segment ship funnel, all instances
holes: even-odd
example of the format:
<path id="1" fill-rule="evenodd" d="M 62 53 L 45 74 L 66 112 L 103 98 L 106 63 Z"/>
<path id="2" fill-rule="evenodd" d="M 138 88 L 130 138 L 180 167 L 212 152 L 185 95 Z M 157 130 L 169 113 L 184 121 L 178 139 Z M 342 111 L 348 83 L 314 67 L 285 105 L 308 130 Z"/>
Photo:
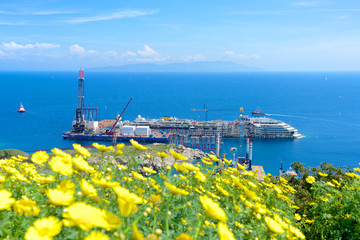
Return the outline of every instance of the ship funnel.
<path id="1" fill-rule="evenodd" d="M 220 133 L 217 133 L 216 142 L 216 153 L 217 157 L 220 157 Z"/>
<path id="2" fill-rule="evenodd" d="M 250 159 L 249 158 L 249 138 L 247 138 L 246 143 L 246 160 Z"/>
<path id="3" fill-rule="evenodd" d="M 252 170 L 252 154 L 253 144 L 254 143 L 250 142 L 249 147 L 249 163 L 248 170 Z"/>

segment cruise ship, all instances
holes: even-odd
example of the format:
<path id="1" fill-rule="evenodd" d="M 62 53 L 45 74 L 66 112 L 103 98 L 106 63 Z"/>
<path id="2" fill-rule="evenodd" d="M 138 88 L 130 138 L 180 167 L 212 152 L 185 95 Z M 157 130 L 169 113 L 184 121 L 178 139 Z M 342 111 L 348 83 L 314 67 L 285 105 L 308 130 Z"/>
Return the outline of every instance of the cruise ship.
<path id="1" fill-rule="evenodd" d="M 281 121 L 265 117 L 251 117 L 240 115 L 240 121 L 241 119 L 240 128 L 240 135 L 245 137 L 262 138 L 300 138 L 304 136 L 298 132 L 298 130 L 288 124 Z"/>
<path id="2" fill-rule="evenodd" d="M 121 125 L 148 126 L 152 129 L 164 132 L 180 132 L 183 134 L 190 136 L 214 136 L 219 134 L 223 137 L 241 137 L 264 138 L 299 138 L 304 137 L 295 128 L 281 121 L 265 117 L 249 117 L 245 115 L 240 115 L 238 119 L 231 121 L 216 120 L 208 121 L 197 121 L 189 119 L 182 119 L 165 117 L 160 119 L 145 119 L 139 115 L 133 122 L 127 121 L 122 122 Z"/>

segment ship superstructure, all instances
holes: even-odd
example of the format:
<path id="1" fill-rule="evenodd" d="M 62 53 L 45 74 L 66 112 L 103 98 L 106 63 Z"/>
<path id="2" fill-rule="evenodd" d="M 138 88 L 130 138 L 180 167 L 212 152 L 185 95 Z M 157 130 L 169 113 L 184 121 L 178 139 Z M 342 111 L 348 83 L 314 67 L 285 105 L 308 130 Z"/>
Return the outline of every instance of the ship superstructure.
<path id="1" fill-rule="evenodd" d="M 298 131 L 298 130 L 291 126 L 279 120 L 263 117 L 250 117 L 241 115 L 240 118 L 241 119 L 240 126 L 240 135 L 245 137 L 262 138 L 299 138 L 304 137 Z"/>

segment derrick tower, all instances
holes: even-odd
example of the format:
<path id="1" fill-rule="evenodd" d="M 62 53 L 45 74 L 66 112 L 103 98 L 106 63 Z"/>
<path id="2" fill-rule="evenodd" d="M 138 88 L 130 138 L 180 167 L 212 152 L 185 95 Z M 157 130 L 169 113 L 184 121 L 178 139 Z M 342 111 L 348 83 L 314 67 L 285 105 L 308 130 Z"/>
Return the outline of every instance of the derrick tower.
<path id="1" fill-rule="evenodd" d="M 84 91 L 84 70 L 82 69 L 79 70 L 78 85 L 78 103 L 76 111 L 76 121 L 77 123 L 85 121 L 85 114 Z"/>

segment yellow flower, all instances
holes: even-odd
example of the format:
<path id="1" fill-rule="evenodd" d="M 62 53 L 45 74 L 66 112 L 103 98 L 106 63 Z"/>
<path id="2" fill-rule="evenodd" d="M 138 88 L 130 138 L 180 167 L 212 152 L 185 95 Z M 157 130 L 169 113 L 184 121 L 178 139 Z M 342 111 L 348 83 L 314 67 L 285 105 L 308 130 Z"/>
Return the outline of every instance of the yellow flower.
<path id="1" fill-rule="evenodd" d="M 54 158 L 53 156 L 49 162 L 49 164 L 52 170 L 57 173 L 61 174 L 65 176 L 70 176 L 73 172 L 72 165 L 70 164 L 65 164 L 62 160 L 62 158 L 55 156 Z"/>
<path id="2" fill-rule="evenodd" d="M 170 155 L 165 153 L 166 152 L 157 152 L 157 156 L 158 154 L 162 159 L 168 157 L 170 157 Z"/>
<path id="3" fill-rule="evenodd" d="M 84 172 L 91 173 L 94 171 L 95 171 L 93 167 L 89 165 L 89 163 L 85 160 L 84 160 L 82 156 L 78 156 L 72 159 L 72 161 L 73 165 L 80 171 Z"/>
<path id="4" fill-rule="evenodd" d="M 36 202 L 30 199 L 29 199 L 25 196 L 23 196 L 22 199 L 15 202 L 13 208 L 14 206 L 14 213 L 21 215 L 31 215 L 36 216 L 40 213 L 40 209 Z"/>
<path id="5" fill-rule="evenodd" d="M 209 154 L 208 153 L 209 158 L 213 161 L 219 161 L 219 160 L 215 155 Z"/>
<path id="6" fill-rule="evenodd" d="M 244 228 L 244 225 L 240 223 L 235 221 L 235 226 L 239 228 Z"/>
<path id="7" fill-rule="evenodd" d="M 142 175 L 134 171 L 131 171 L 132 174 L 134 178 L 144 181 L 147 181 L 147 178 L 146 178 Z"/>
<path id="8" fill-rule="evenodd" d="M 265 221 L 270 231 L 277 233 L 284 233 L 284 230 L 281 225 L 271 218 L 266 216 L 265 219 Z"/>
<path id="9" fill-rule="evenodd" d="M 1 175 L 0 176 L 0 183 L 2 183 L 6 181 L 6 180 L 5 176 Z"/>
<path id="10" fill-rule="evenodd" d="M 257 201 L 261 200 L 261 198 L 257 196 L 255 192 L 247 189 L 243 189 L 245 190 L 245 194 L 250 200 Z"/>
<path id="11" fill-rule="evenodd" d="M 199 180 L 201 182 L 206 182 L 206 176 L 200 171 L 196 171 L 195 176 L 195 178 Z"/>
<path id="12" fill-rule="evenodd" d="M 231 164 L 232 162 L 232 160 L 229 160 L 225 158 L 223 158 L 224 162 L 228 164 Z"/>
<path id="13" fill-rule="evenodd" d="M 172 156 L 177 160 L 187 160 L 187 157 L 183 156 L 182 154 L 178 153 L 171 149 L 169 150 Z"/>
<path id="14" fill-rule="evenodd" d="M 108 240 L 110 239 L 109 236 L 101 232 L 97 231 L 91 231 L 90 234 L 85 237 L 84 240 Z"/>
<path id="15" fill-rule="evenodd" d="M 206 165 L 213 165 L 213 162 L 208 161 L 203 159 L 200 160 Z"/>
<path id="16" fill-rule="evenodd" d="M 117 165 L 119 170 L 122 171 L 120 170 L 125 170 L 128 168 L 126 166 L 119 164 Z"/>
<path id="17" fill-rule="evenodd" d="M 192 240 L 192 238 L 189 234 L 185 233 L 180 234 L 177 238 L 176 236 L 176 240 Z"/>
<path id="18" fill-rule="evenodd" d="M 169 190 L 172 194 L 177 195 L 189 195 L 189 191 L 188 193 L 186 190 L 178 188 L 175 186 L 167 182 L 164 182 L 164 184 Z"/>
<path id="19" fill-rule="evenodd" d="M 195 167 L 193 164 L 185 162 L 184 161 L 181 165 L 183 166 L 190 171 L 200 171 L 200 168 L 199 167 Z"/>
<path id="20" fill-rule="evenodd" d="M 138 150 L 144 150 L 148 149 L 148 148 L 140 144 L 136 141 L 132 139 L 130 141 L 134 148 Z"/>
<path id="21" fill-rule="evenodd" d="M 130 215 L 132 213 L 137 211 L 137 207 L 136 204 L 142 204 L 143 202 L 143 200 L 135 194 L 129 192 L 129 190 L 124 188 L 120 186 L 115 186 L 117 187 L 113 187 L 114 192 L 117 194 L 118 198 L 118 202 L 120 213 L 126 217 Z"/>
<path id="22" fill-rule="evenodd" d="M 115 155 L 118 156 L 119 156 L 123 154 L 123 151 L 121 150 L 116 150 L 116 151 Z"/>
<path id="23" fill-rule="evenodd" d="M 63 212 L 63 221 L 65 226 L 69 227 L 73 226 L 77 226 L 81 228 L 82 230 L 87 231 L 91 230 L 94 227 L 102 227 L 106 226 L 106 222 L 104 220 L 103 216 L 103 212 L 99 209 L 83 202 L 77 202 L 67 208 L 67 209 L 68 210 Z"/>
<path id="24" fill-rule="evenodd" d="M 62 222 L 57 218 L 53 216 L 49 216 L 49 217 L 39 219 L 34 222 L 33 225 L 28 228 L 25 234 L 25 239 L 28 240 L 50 240 L 61 232 L 62 224 Z"/>
<path id="25" fill-rule="evenodd" d="M 290 225 L 289 231 L 298 238 L 303 239 L 305 239 L 305 237 L 302 232 L 298 229 Z"/>
<path id="26" fill-rule="evenodd" d="M 158 173 L 156 171 L 150 168 L 144 166 L 143 169 L 145 172 L 154 174 Z"/>
<path id="27" fill-rule="evenodd" d="M 79 183 L 83 194 L 84 196 L 93 197 L 97 196 L 97 191 L 93 185 L 92 185 L 84 179 L 82 179 L 80 183 Z"/>
<path id="28" fill-rule="evenodd" d="M 161 197 L 158 195 L 152 195 L 149 200 L 150 202 L 156 205 L 160 205 L 162 201 L 161 202 Z"/>
<path id="29" fill-rule="evenodd" d="M 326 184 L 331 187 L 335 187 L 335 185 L 333 183 L 329 182 L 326 183 Z"/>
<path id="30" fill-rule="evenodd" d="M 56 156 L 63 158 L 68 158 L 70 157 L 71 159 L 71 155 L 67 153 L 66 153 L 61 150 L 57 148 L 55 148 L 51 150 L 55 155 Z"/>
<path id="31" fill-rule="evenodd" d="M 59 185 L 57 185 L 56 189 L 63 192 L 71 192 L 73 195 L 75 192 L 75 184 L 69 179 L 65 179 L 61 181 Z"/>
<path id="32" fill-rule="evenodd" d="M 122 150 L 125 146 L 125 144 L 123 143 L 119 144 L 117 144 L 116 147 L 117 150 Z"/>
<path id="33" fill-rule="evenodd" d="M 312 184 L 315 182 L 315 178 L 313 176 L 309 176 L 305 179 L 307 183 Z"/>
<path id="34" fill-rule="evenodd" d="M 237 163 L 238 168 L 242 170 L 245 170 L 246 168 L 246 166 L 241 164 Z"/>
<path id="35" fill-rule="evenodd" d="M 226 214 L 223 209 L 219 206 L 219 204 L 215 202 L 210 198 L 205 195 L 199 197 L 201 203 L 208 217 L 224 222 L 226 222 L 227 218 Z"/>
<path id="36" fill-rule="evenodd" d="M 67 206 L 71 204 L 75 199 L 73 193 L 69 191 L 68 192 L 64 192 L 60 190 L 56 189 L 50 189 L 47 191 L 47 195 L 51 203 L 55 204 L 53 205 L 63 206 Z"/>
<path id="37" fill-rule="evenodd" d="M 179 172 L 182 173 L 188 173 L 189 171 L 183 164 L 179 165 L 180 164 L 176 163 L 172 166 Z"/>
<path id="38" fill-rule="evenodd" d="M 138 230 L 137 226 L 134 223 L 132 226 L 133 232 L 132 239 L 135 240 L 145 240 L 145 238 L 142 232 Z"/>
<path id="39" fill-rule="evenodd" d="M 15 199 L 11 198 L 12 193 L 6 190 L 0 190 L 0 210 L 8 209 L 12 206 L 15 201 Z"/>
<path id="40" fill-rule="evenodd" d="M 301 215 L 300 215 L 296 213 L 295 215 L 295 219 L 298 221 L 302 220 L 301 219 Z"/>
<path id="41" fill-rule="evenodd" d="M 42 165 L 48 160 L 49 156 L 45 151 L 39 151 L 35 153 L 34 153 L 31 158 L 32 162 L 33 162 L 37 164 Z"/>
<path id="42" fill-rule="evenodd" d="M 99 179 L 97 178 L 92 178 L 92 181 L 96 184 L 102 187 L 102 188 L 113 187 L 118 185 L 120 183 L 114 182 L 109 181 L 104 178 Z"/>
<path id="43" fill-rule="evenodd" d="M 73 144 L 73 148 L 77 151 L 78 154 L 83 156 L 86 157 L 90 157 L 91 155 L 89 151 L 85 148 L 83 147 L 79 144 Z"/>
<path id="44" fill-rule="evenodd" d="M 327 177 L 328 175 L 328 174 L 320 172 L 318 172 L 319 175 L 323 177 Z"/>
<path id="45" fill-rule="evenodd" d="M 230 196 L 232 195 L 228 192 L 218 184 L 215 185 L 216 187 L 219 191 L 219 192 L 225 196 Z"/>
<path id="46" fill-rule="evenodd" d="M 159 177 L 163 180 L 167 180 L 167 176 L 166 176 L 161 173 L 159 173 Z"/>
<path id="47" fill-rule="evenodd" d="M 219 235 L 220 239 L 221 240 L 235 240 L 234 234 L 230 231 L 227 224 L 222 222 L 220 222 L 218 223 L 218 227 L 217 231 Z"/>
<path id="48" fill-rule="evenodd" d="M 103 222 L 101 227 L 109 231 L 113 229 L 119 229 L 121 226 L 122 221 L 121 221 L 120 217 L 114 215 L 113 213 L 106 210 L 102 210 L 102 217 L 104 221 Z"/>
<path id="49" fill-rule="evenodd" d="M 314 222 L 314 220 L 310 220 L 306 219 L 305 222 L 309 224 L 315 223 Z"/>
<path id="50" fill-rule="evenodd" d="M 114 150 L 114 147 L 112 146 L 101 145 L 97 143 L 95 143 L 91 144 L 101 152 L 112 151 Z"/>

